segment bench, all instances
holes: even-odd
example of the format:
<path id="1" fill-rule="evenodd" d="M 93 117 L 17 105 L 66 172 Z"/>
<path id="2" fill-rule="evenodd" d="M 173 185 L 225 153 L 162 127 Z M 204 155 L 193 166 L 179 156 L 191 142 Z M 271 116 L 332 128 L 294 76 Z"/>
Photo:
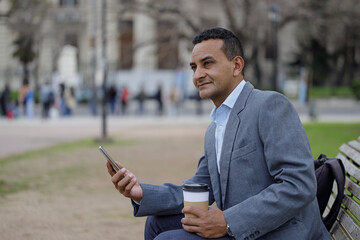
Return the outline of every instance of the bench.
<path id="1" fill-rule="evenodd" d="M 346 144 L 343 144 L 339 149 L 339 153 L 337 156 L 337 158 L 341 159 L 344 165 L 346 174 L 345 187 L 345 194 L 344 198 L 342 202 L 342 208 L 341 208 L 336 221 L 332 227 L 330 233 L 333 239 L 338 240 L 343 240 L 347 239 L 352 240 L 360 240 L 360 136 L 357 140 L 351 141 Z M 333 189 L 333 194 L 329 201 L 328 206 L 332 205 L 335 199 L 334 194 L 336 197 L 337 190 L 336 183 Z M 328 214 L 326 210 L 324 214 Z"/>

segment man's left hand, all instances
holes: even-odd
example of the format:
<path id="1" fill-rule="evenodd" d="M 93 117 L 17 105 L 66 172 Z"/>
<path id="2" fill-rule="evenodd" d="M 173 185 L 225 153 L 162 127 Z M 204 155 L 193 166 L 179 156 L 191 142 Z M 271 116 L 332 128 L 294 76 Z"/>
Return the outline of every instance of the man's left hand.
<path id="1" fill-rule="evenodd" d="M 196 218 L 184 218 L 181 220 L 182 224 L 184 230 L 195 233 L 200 236 L 206 238 L 218 238 L 226 235 L 226 229 L 227 223 L 221 210 L 215 206 L 210 206 L 208 211 L 205 211 L 199 208 L 193 207 L 191 206 L 183 208 L 182 213 L 192 214 L 198 217 Z"/>

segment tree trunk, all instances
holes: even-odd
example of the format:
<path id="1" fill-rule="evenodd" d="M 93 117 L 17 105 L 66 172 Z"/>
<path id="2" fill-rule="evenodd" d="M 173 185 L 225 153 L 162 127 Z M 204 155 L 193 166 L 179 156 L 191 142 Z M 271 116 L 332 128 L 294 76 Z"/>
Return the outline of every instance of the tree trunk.
<path id="1" fill-rule="evenodd" d="M 28 65 L 27 63 L 23 63 L 23 85 L 25 85 L 29 84 L 29 74 Z"/>

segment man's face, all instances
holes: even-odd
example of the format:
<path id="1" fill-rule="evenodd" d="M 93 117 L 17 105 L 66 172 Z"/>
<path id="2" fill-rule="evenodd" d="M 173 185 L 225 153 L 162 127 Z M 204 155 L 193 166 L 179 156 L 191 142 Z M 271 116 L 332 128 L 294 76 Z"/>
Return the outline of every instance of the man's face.
<path id="1" fill-rule="evenodd" d="M 214 103 L 218 108 L 242 79 L 239 80 L 234 74 L 234 70 L 236 63 L 227 59 L 224 53 L 221 49 L 223 45 L 223 40 L 219 39 L 211 39 L 199 43 L 194 46 L 190 65 L 193 71 L 193 83 L 198 90 L 201 98 L 210 98 Z"/>

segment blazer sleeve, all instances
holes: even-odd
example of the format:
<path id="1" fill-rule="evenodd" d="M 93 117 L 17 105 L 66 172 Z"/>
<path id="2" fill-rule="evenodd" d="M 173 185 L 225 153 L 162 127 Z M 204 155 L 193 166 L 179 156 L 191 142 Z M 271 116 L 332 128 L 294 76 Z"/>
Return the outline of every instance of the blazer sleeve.
<path id="1" fill-rule="evenodd" d="M 294 217 L 316 197 L 316 181 L 313 166 L 313 161 L 311 152 L 307 137 L 297 113 L 289 101 L 282 94 L 270 94 L 261 104 L 258 109 L 258 114 L 257 125 L 263 147 L 262 150 L 268 170 L 273 179 L 273 183 L 255 195 L 225 210 L 224 215 L 233 233 L 239 238 L 256 232 L 258 238 L 259 237 L 278 228 Z"/>
<path id="2" fill-rule="evenodd" d="M 145 183 L 140 183 L 143 191 L 143 196 L 142 201 L 138 204 L 132 202 L 134 209 L 134 216 L 138 217 L 142 216 L 157 215 L 155 216 L 165 215 L 169 215 L 180 214 L 183 207 L 183 200 L 182 185 L 178 185 L 167 183 L 160 185 L 149 184 Z M 184 181 L 183 183 L 207 183 L 210 187 L 210 192 L 209 194 L 210 198 L 209 202 L 210 204 L 214 201 L 212 192 L 211 187 L 210 178 L 207 165 L 207 158 L 203 155 L 200 159 L 198 165 L 197 171 L 193 177 L 189 179 Z"/>

